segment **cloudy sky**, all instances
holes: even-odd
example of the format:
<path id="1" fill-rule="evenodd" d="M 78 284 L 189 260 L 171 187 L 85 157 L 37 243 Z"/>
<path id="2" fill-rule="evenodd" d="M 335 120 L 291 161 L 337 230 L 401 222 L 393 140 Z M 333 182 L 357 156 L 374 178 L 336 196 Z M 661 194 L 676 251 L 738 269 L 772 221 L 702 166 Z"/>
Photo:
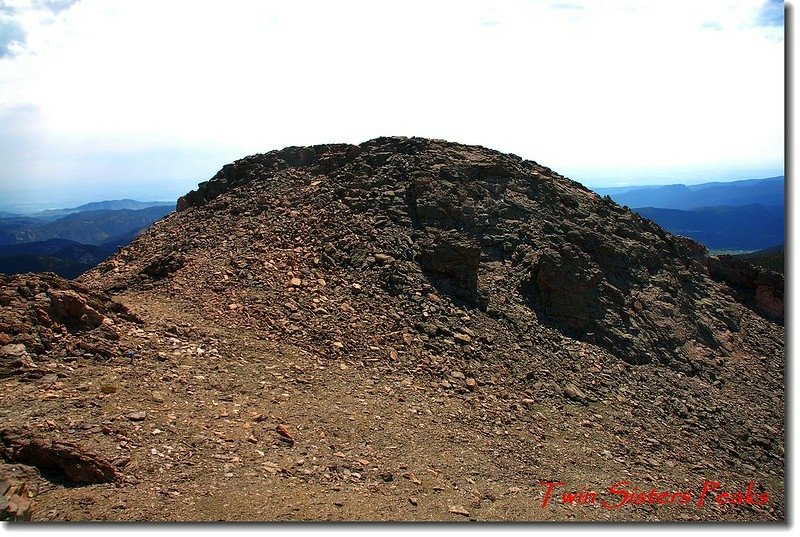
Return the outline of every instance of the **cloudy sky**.
<path id="1" fill-rule="evenodd" d="M 591 186 L 766 177 L 783 174 L 784 60 L 783 2 L 754 0 L 559 0 L 211 1 L 195 0 L 0 0 L 0 207 L 37 201 L 55 205 L 111 197 L 174 199 L 236 158 L 287 146 L 331 142 L 361 142 L 380 135 L 416 135 L 484 145 L 537 161 Z"/>

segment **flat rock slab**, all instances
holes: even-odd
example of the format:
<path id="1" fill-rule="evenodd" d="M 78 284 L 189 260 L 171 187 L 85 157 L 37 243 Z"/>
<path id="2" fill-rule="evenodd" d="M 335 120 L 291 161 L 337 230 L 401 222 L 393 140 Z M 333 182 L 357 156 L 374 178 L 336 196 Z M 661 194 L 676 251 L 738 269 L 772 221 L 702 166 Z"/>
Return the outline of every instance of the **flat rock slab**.
<path id="1" fill-rule="evenodd" d="M 63 474 L 66 480 L 73 485 L 84 485 L 111 482 L 116 478 L 116 471 L 110 462 L 72 442 L 36 437 L 29 432 L 8 428 L 0 429 L 0 454 L 7 462 L 27 464 L 35 467 L 44 474 L 52 473 Z"/>

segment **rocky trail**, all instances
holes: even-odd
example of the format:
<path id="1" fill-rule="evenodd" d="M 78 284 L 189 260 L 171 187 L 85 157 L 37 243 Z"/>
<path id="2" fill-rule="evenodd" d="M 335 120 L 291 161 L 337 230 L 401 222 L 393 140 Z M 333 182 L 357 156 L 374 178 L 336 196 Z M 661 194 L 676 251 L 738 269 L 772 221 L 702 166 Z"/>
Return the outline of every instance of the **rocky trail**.
<path id="1" fill-rule="evenodd" d="M 384 138 L 360 144 L 290 148 L 237 161 L 179 201 L 178 210 L 76 283 L 38 274 L 2 279 L 0 330 L 0 474 L 7 516 L 37 520 L 677 520 L 775 521 L 784 519 L 784 376 L 783 282 L 771 273 L 731 284 L 748 266 L 727 267 L 693 242 L 676 237 L 536 163 L 476 147 L 420 139 Z M 74 476 L 75 465 L 89 469 L 95 483 Z M 698 506 L 706 483 L 719 483 Z M 547 483 L 560 482 L 545 506 Z M 586 492 L 569 500 L 562 492 Z"/>

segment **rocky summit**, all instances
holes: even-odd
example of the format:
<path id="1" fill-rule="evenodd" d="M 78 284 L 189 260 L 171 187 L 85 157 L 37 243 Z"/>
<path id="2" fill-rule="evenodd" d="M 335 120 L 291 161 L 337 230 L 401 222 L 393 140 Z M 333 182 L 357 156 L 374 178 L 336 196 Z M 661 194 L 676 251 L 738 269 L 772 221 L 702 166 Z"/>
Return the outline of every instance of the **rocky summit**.
<path id="1" fill-rule="evenodd" d="M 784 519 L 784 345 L 782 276 L 731 258 L 710 256 L 699 243 L 667 233 L 657 225 L 537 163 L 484 148 L 428 139 L 387 137 L 357 145 L 337 144 L 288 148 L 237 160 L 178 200 L 177 210 L 74 284 L 49 276 L 24 275 L 2 280 L 0 447 L 8 467 L 38 467 L 35 504 L 23 510 L 33 520 L 690 520 L 772 521 Z M 89 481 L 70 477 L 77 460 L 95 464 Z M 42 465 L 31 445 L 63 463 Z"/>

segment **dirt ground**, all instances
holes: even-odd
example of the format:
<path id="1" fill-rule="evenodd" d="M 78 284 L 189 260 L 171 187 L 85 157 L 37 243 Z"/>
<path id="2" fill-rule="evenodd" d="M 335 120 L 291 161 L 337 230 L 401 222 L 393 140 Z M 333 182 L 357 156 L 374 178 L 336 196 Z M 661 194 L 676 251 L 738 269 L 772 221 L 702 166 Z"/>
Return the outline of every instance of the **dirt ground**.
<path id="1" fill-rule="evenodd" d="M 119 299 L 148 322 L 123 334 L 122 344 L 139 349 L 135 356 L 116 358 L 105 363 L 88 359 L 57 363 L 55 371 L 30 382 L 13 377 L 0 380 L 0 422 L 49 436 L 68 439 L 113 462 L 121 476 L 115 483 L 67 487 L 57 476 L 40 480 L 33 521 L 391 521 L 536 521 L 783 520 L 783 476 L 757 480 L 754 497 L 766 490 L 770 498 L 762 505 L 719 505 L 740 497 L 720 493 L 746 491 L 749 483 L 740 465 L 722 466 L 723 456 L 703 464 L 701 447 L 695 460 L 658 448 L 659 440 L 624 425 L 633 405 L 622 398 L 581 405 L 557 400 L 512 400 L 512 393 L 486 385 L 455 391 L 408 368 L 380 362 L 368 363 L 322 356 L 276 341 L 273 335 L 207 319 L 199 305 L 164 296 L 129 293 Z M 627 368 L 620 373 L 633 391 L 638 372 Z M 698 504 L 706 481 L 720 482 L 720 489 L 708 491 L 702 506 Z M 544 505 L 548 482 L 562 482 Z M 585 492 L 570 503 L 562 492 Z M 621 490 L 645 493 L 630 496 Z M 618 493 L 608 491 L 617 482 Z"/>

